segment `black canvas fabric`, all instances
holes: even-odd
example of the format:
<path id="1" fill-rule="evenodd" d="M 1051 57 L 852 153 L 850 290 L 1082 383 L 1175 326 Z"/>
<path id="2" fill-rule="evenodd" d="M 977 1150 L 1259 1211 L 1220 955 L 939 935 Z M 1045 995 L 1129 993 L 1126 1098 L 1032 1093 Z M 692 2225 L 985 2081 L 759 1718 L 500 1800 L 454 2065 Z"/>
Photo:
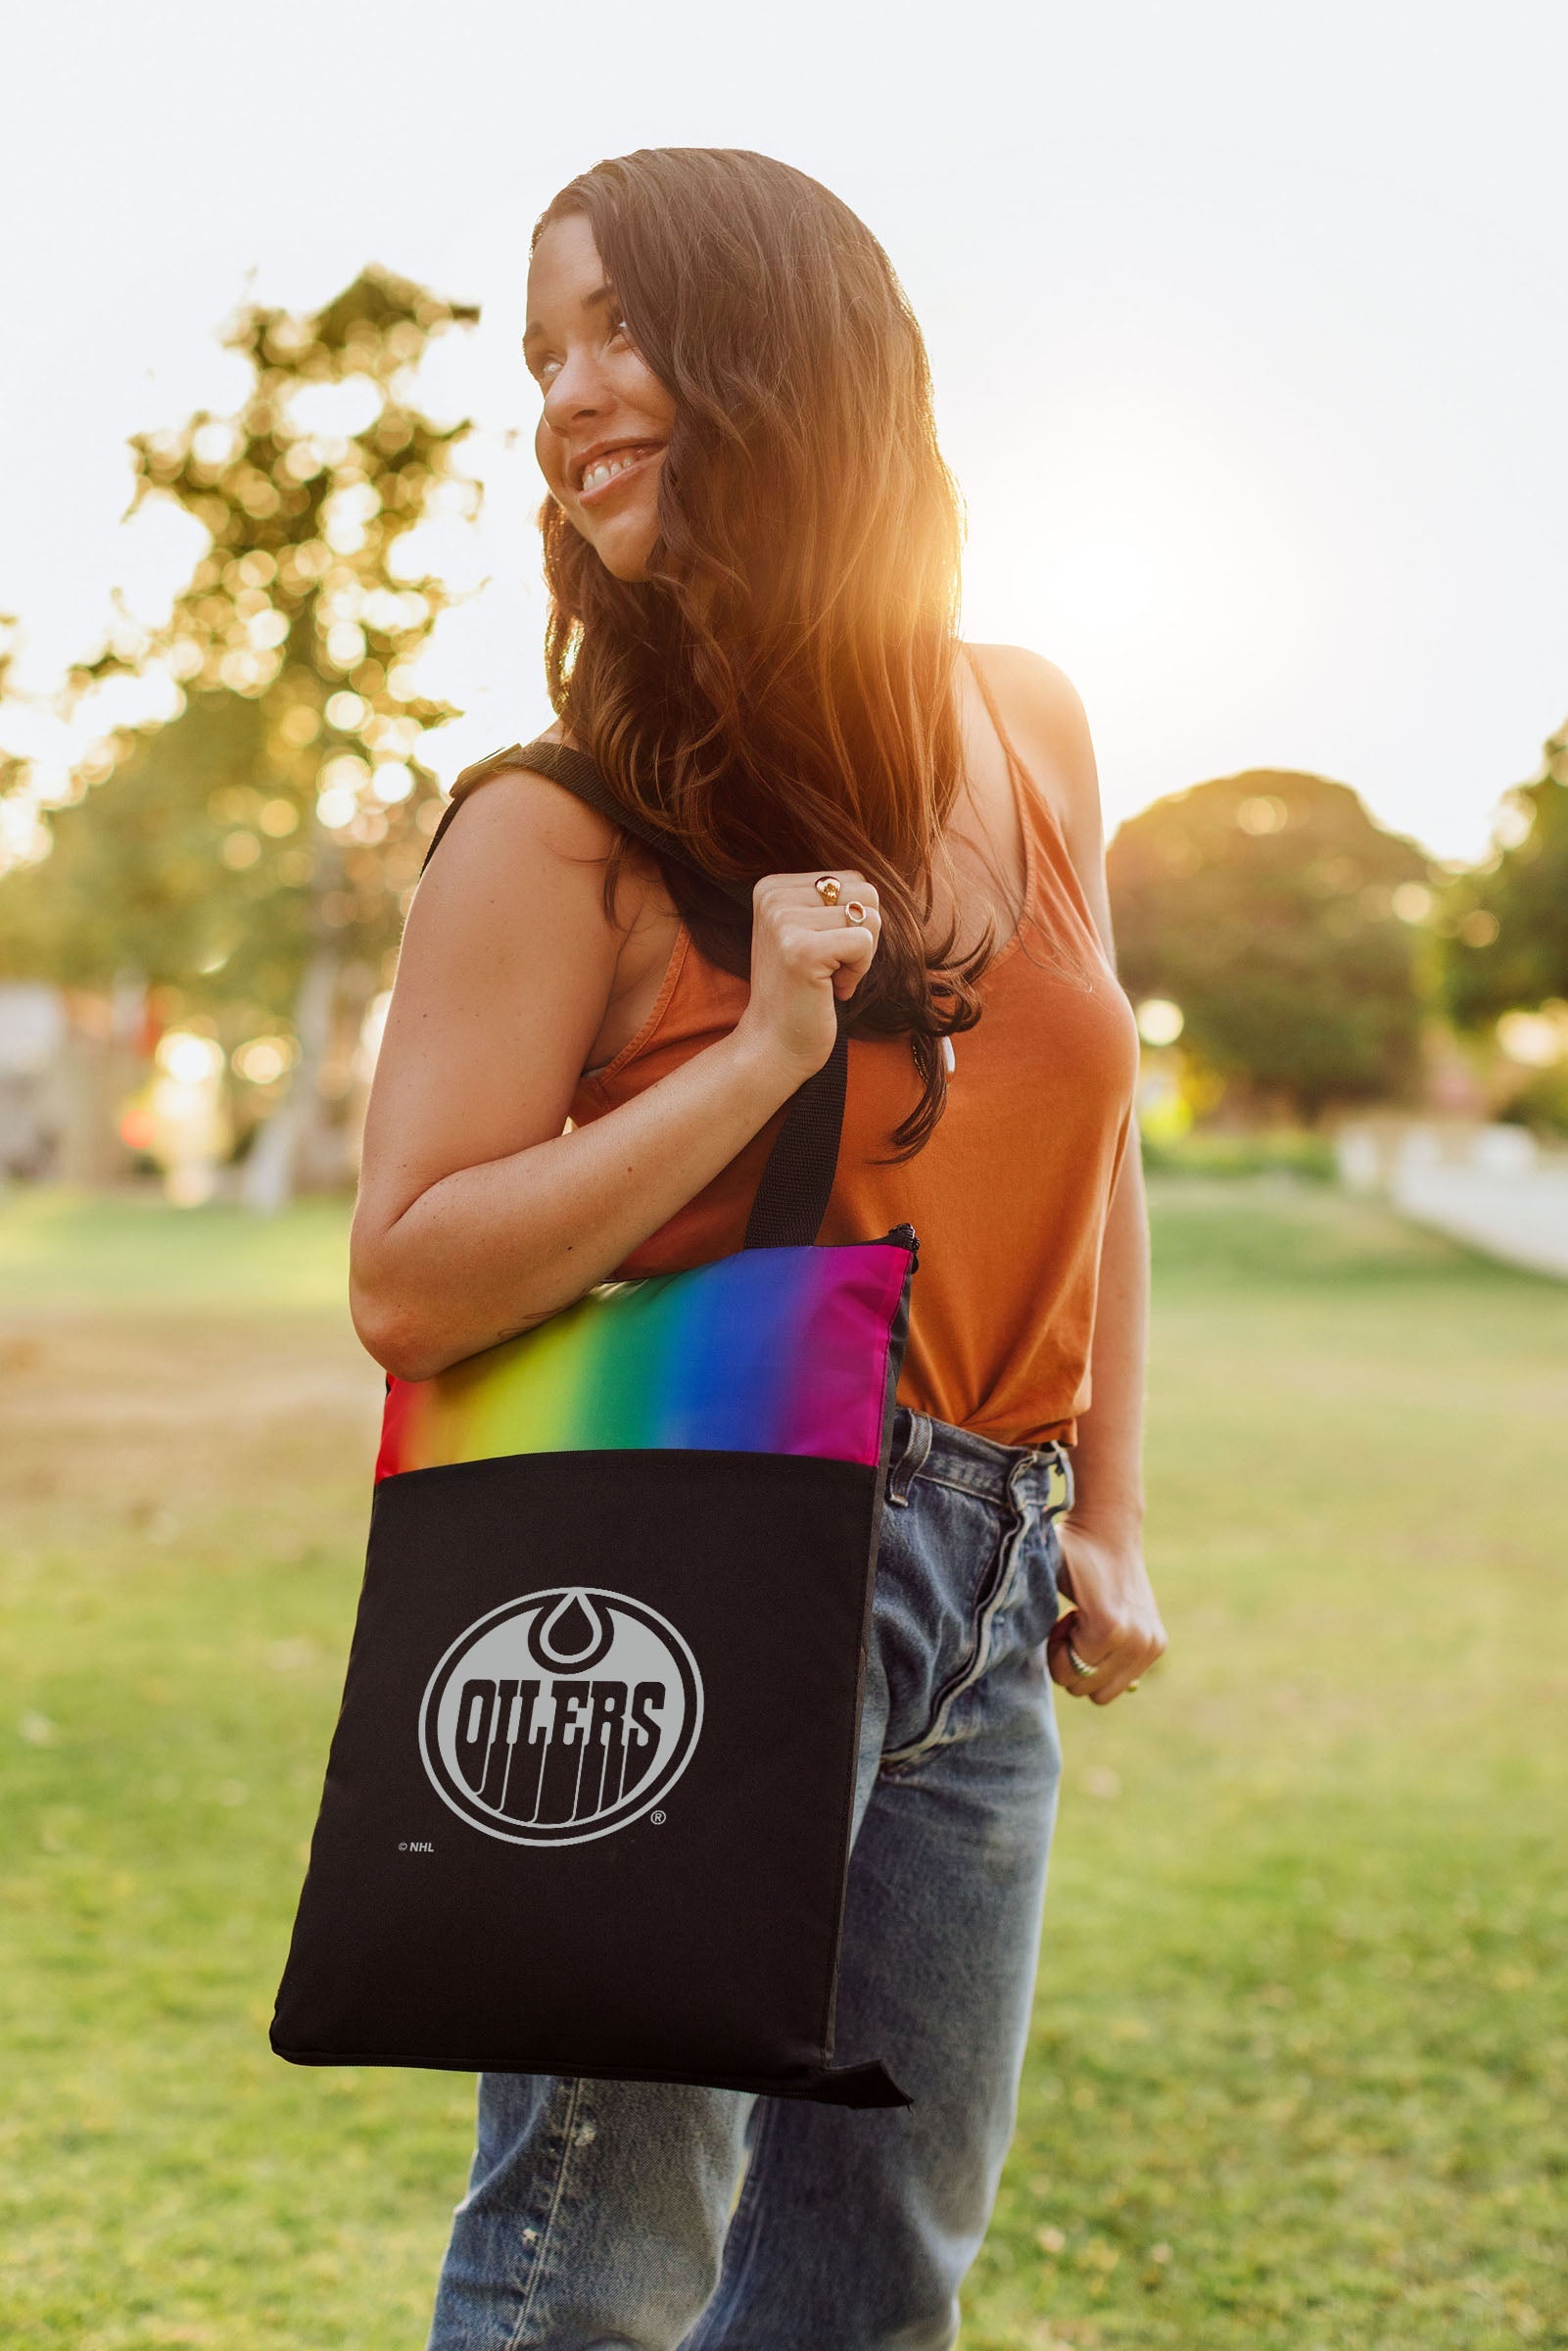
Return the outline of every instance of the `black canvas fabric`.
<path id="1" fill-rule="evenodd" d="M 274 2049 L 297 2062 L 385 2064 L 674 2080 L 877 2104 L 897 2095 L 879 2067 L 832 2072 L 832 2000 L 847 1856 L 878 1473 L 846 1462 L 696 1453 L 517 1456 L 388 1479 L 376 1493 L 365 1588 L 300 1914 L 271 2035 Z M 413 1732 L 436 1665 L 469 1625 L 519 1595 L 581 1584 L 591 1558 L 594 1584 L 627 1593 L 687 1635 L 701 1680 L 702 1725 L 688 1766 L 652 1808 L 608 1835 L 557 1847 L 515 1847 L 469 1827 L 433 1787 Z"/>
<path id="2" fill-rule="evenodd" d="M 864 2107 L 909 2103 L 880 2062 L 834 2066 L 833 2014 L 866 1657 L 893 1405 L 907 1331 L 907 1279 L 885 1368 L 880 1463 L 709 1451 L 546 1452 L 407 1471 L 376 1487 L 361 1597 L 315 1834 L 270 2036 L 276 2053 L 300 2064 L 373 2064 L 689 2082 Z M 746 1246 L 809 1245 L 825 1208 L 839 1146 L 846 1041 L 841 1025 L 835 1056 L 792 1100 L 764 1176 Z M 638 1755 L 668 1752 L 663 1766 L 639 1779 L 627 1736 L 623 1782 L 583 1789 L 584 1755 L 608 1751 L 587 1734 L 607 1719 L 638 1724 Z M 497 754 L 491 765 L 540 766 L 600 807 L 608 791 L 581 756 L 547 744 Z M 527 1709 L 550 1703 L 555 1726 L 538 1766 L 527 1750 Z M 662 1680 L 616 1661 L 652 1656 Z M 513 1803 L 513 1776 L 524 1768 L 539 1774 Z"/>

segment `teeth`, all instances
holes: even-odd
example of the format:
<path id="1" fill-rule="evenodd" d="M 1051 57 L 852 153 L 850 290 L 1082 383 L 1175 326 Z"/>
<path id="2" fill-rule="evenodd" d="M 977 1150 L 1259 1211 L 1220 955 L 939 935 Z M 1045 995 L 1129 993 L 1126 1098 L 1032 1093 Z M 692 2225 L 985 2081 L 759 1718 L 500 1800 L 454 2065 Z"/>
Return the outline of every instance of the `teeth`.
<path id="1" fill-rule="evenodd" d="M 631 465 L 638 463 L 646 453 L 641 449 L 613 453 L 596 460 L 584 473 L 581 488 L 585 494 L 600 486 Z"/>

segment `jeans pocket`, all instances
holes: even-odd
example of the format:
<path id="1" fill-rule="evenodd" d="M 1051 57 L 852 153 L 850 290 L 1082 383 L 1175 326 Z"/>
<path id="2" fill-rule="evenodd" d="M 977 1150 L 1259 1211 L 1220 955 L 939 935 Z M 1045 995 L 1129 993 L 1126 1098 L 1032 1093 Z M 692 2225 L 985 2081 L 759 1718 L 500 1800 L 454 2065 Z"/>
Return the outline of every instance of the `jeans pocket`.
<path id="1" fill-rule="evenodd" d="M 1000 1506 L 917 1477 L 911 1497 L 940 1496 L 919 1518 L 913 1510 L 909 1517 L 923 1539 L 928 1530 L 939 1538 L 928 1560 L 924 1539 L 913 1546 L 926 1568 L 921 1587 L 927 1617 L 937 1621 L 940 1638 L 910 1643 L 908 1620 L 891 1607 L 883 1655 L 887 1666 L 890 1705 L 881 1768 L 885 1776 L 902 1776 L 954 1737 L 954 1708 L 984 1675 L 998 1653 L 998 1631 L 1014 1602 L 1031 1528 L 1030 1514 L 1010 1501 Z M 959 1537 L 963 1558 L 946 1547 Z"/>
<path id="2" fill-rule="evenodd" d="M 1001 1644 L 1008 1653 L 1037 1650 L 1045 1641 L 1059 1615 L 1062 1552 L 1056 1511 L 1032 1518 L 1021 1554 L 1008 1602 L 1005 1626 L 1000 1628 Z"/>
<path id="3" fill-rule="evenodd" d="M 962 1673 L 974 1647 L 976 1620 L 996 1583 L 1006 1535 L 1005 1512 L 984 1496 L 918 1475 L 909 1486 L 906 1507 L 884 1514 L 875 1589 L 873 1632 L 878 1664 L 885 1681 L 887 1712 L 882 1753 L 899 1753 L 926 1741 L 945 1691 Z"/>

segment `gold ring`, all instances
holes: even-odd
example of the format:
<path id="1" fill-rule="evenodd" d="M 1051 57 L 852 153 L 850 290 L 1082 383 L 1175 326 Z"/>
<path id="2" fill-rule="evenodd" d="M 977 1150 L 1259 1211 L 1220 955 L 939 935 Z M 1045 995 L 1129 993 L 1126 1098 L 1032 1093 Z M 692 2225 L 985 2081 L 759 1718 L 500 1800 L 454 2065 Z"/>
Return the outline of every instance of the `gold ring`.
<path id="1" fill-rule="evenodd" d="M 868 910 L 860 901 L 852 899 L 847 901 L 843 909 L 846 922 L 852 925 L 864 925 L 868 918 Z"/>
<path id="2" fill-rule="evenodd" d="M 813 886 L 827 905 L 831 906 L 837 903 L 841 893 L 841 887 L 837 878 L 832 875 L 825 875 L 817 879 Z"/>
<path id="3" fill-rule="evenodd" d="M 1092 1662 L 1087 1662 L 1081 1658 L 1069 1639 L 1066 1644 L 1068 1656 L 1073 1671 L 1081 1677 L 1087 1677 L 1098 1671 L 1103 1660 Z"/>

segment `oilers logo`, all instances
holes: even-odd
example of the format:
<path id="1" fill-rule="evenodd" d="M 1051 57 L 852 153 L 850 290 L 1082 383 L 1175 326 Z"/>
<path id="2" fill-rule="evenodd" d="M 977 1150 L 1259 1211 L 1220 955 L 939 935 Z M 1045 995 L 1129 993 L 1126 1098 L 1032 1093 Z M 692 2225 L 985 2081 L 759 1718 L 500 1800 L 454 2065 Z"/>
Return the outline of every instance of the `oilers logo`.
<path id="1" fill-rule="evenodd" d="M 513 1599 L 468 1627 L 448 1650 L 428 1684 L 421 1705 L 419 1739 L 425 1770 L 445 1802 L 473 1827 L 509 1843 L 531 1846 L 579 1844 L 607 1835 L 644 1815 L 670 1790 L 691 1757 L 701 1726 L 703 1691 L 691 1650 L 669 1622 L 638 1601 L 600 1589 L 560 1588 Z"/>

